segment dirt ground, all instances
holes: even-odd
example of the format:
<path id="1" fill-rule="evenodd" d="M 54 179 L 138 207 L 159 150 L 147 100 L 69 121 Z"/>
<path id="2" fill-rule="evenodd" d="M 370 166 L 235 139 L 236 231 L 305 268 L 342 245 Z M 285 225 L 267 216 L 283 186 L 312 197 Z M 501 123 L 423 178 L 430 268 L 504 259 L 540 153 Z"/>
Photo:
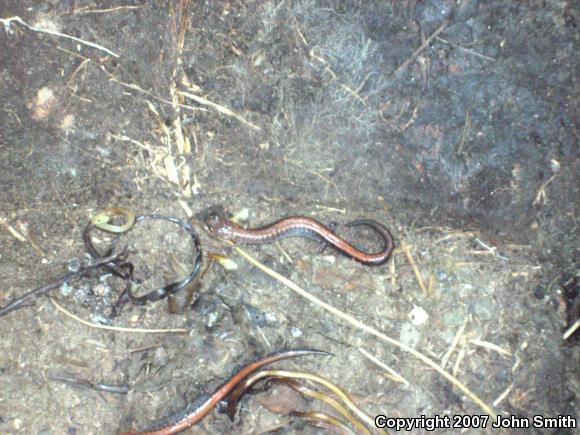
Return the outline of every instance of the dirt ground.
<path id="1" fill-rule="evenodd" d="M 155 213 L 191 221 L 200 236 L 207 270 L 191 304 L 181 313 L 169 313 L 166 300 L 140 306 L 128 305 L 113 319 L 109 313 L 122 285 L 108 274 L 71 281 L 50 293 L 50 297 L 69 312 L 91 323 L 137 328 L 185 328 L 187 333 L 144 333 L 98 329 L 67 316 L 46 297 L 0 318 L 0 434 L 113 434 L 131 427 L 143 428 L 213 388 L 247 362 L 280 349 L 307 347 L 333 352 L 333 357 L 306 357 L 278 363 L 275 367 L 313 372 L 335 381 L 370 416 L 408 417 L 498 414 L 520 418 L 570 416 L 578 420 L 580 332 L 569 333 L 580 315 L 578 218 L 580 158 L 578 139 L 578 9 L 574 1 L 338 1 L 274 0 L 148 1 L 0 0 L 0 305 L 60 277 L 89 261 L 80 235 L 96 211 L 122 205 L 141 215 Z M 207 233 L 201 220 L 208 209 L 217 207 L 238 217 L 243 224 L 256 227 L 288 215 L 307 215 L 325 223 L 338 222 L 337 232 L 367 251 L 377 248 L 373 233 L 339 225 L 360 218 L 373 218 L 391 229 L 398 247 L 387 264 L 370 268 L 301 238 L 245 250 L 326 303 L 436 362 L 468 387 L 483 405 L 413 354 L 330 313 L 264 273 Z M 188 433 L 324 433 L 289 412 L 332 410 L 281 385 L 244 398 L 234 422 L 215 410 Z M 156 221 L 139 224 L 120 240 L 129 248 L 141 294 L 172 281 L 171 258 L 191 267 L 192 241 L 177 225 Z M 239 267 L 229 273 L 208 258 L 210 252 L 228 255 Z M 570 428 L 536 428 L 525 433 L 579 433 Z M 122 395 L 96 390 L 99 383 L 123 387 Z M 489 433 L 489 428 L 469 428 L 464 433 Z M 460 433 L 457 428 L 436 433 Z"/>

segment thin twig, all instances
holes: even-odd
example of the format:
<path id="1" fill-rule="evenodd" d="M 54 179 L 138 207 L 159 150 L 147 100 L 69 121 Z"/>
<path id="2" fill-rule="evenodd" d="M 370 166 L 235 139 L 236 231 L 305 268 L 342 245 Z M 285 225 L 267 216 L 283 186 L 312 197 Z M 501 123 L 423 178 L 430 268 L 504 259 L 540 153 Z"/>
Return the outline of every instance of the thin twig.
<path id="1" fill-rule="evenodd" d="M 391 277 L 391 285 L 392 289 L 396 289 L 397 287 L 397 278 L 396 265 L 394 259 L 394 254 L 389 261 L 389 270 Z"/>
<path id="2" fill-rule="evenodd" d="M 533 202 L 533 206 L 538 206 L 547 203 L 548 197 L 546 190 L 546 189 L 551 182 L 556 178 L 557 174 L 554 174 L 545 182 L 541 185 L 539 189 Z"/>
<path id="3" fill-rule="evenodd" d="M 204 98 L 188 92 L 183 91 L 179 91 L 179 94 L 197 102 L 198 103 L 210 107 L 223 114 L 227 116 L 233 117 L 257 132 L 261 128 L 246 120 L 245 118 L 228 108 L 220 105 Z"/>
<path id="4" fill-rule="evenodd" d="M 128 5 L 126 6 L 119 6 L 111 8 L 103 9 L 80 9 L 69 12 L 71 14 L 99 14 L 115 12 L 122 11 L 130 10 L 134 10 L 147 7 L 144 5 L 136 5 L 132 6 Z"/>
<path id="5" fill-rule="evenodd" d="M 506 261 L 510 259 L 498 253 L 497 247 L 494 247 L 490 246 L 484 242 L 478 237 L 477 236 L 474 240 L 481 246 L 487 250 L 486 254 L 491 254 L 501 259 Z"/>
<path id="6" fill-rule="evenodd" d="M 511 384 L 511 385 L 507 387 L 493 403 L 493 405 L 497 407 L 509 394 L 513 388 L 515 384 Z"/>
<path id="7" fill-rule="evenodd" d="M 152 92 L 144 89 L 139 86 L 139 85 L 131 83 L 126 83 L 119 80 L 103 66 L 101 66 L 102 71 L 106 73 L 111 79 L 122 86 L 127 88 L 144 94 L 149 96 L 154 99 L 165 104 L 173 106 L 173 102 L 163 98 L 156 95 Z M 179 107 L 182 107 L 192 111 L 192 112 L 201 111 L 207 111 L 207 109 L 200 107 L 196 107 L 183 104 L 179 104 Z"/>
<path id="8" fill-rule="evenodd" d="M 370 360 L 377 365 L 389 373 L 393 378 L 397 382 L 402 383 L 407 387 L 411 384 L 401 375 L 381 361 L 378 358 L 371 354 L 363 348 L 358 348 L 359 352 L 360 352 Z"/>
<path id="9" fill-rule="evenodd" d="M 457 357 L 454 365 L 452 371 L 453 376 L 457 376 L 457 374 L 459 371 L 460 365 L 463 361 L 467 354 L 466 351 L 466 347 L 464 343 L 462 343 L 462 345 L 459 349 L 458 355 Z"/>
<path id="10" fill-rule="evenodd" d="M 13 237 L 22 242 L 26 242 L 28 240 L 23 235 L 18 232 L 15 228 L 8 224 L 4 218 L 0 217 L 0 226 L 3 226 Z"/>
<path id="11" fill-rule="evenodd" d="M 42 258 L 46 256 L 46 254 L 39 245 L 36 240 L 34 234 L 30 231 L 29 226 L 19 222 L 19 226 L 21 231 L 25 236 L 28 242 L 40 257 Z"/>
<path id="12" fill-rule="evenodd" d="M 393 75 L 397 75 L 401 71 L 407 67 L 419 54 L 427 48 L 435 37 L 444 30 L 447 25 L 447 21 L 445 21 L 436 31 L 419 46 L 407 60 L 396 69 Z"/>
<path id="13" fill-rule="evenodd" d="M 12 22 L 17 22 L 33 31 L 41 33 L 49 34 L 55 36 L 70 39 L 93 48 L 103 51 L 117 58 L 121 57 L 114 52 L 98 44 L 83 40 L 70 35 L 64 34 L 60 32 L 51 30 L 39 28 L 31 25 L 27 23 L 18 16 L 8 18 L 0 19 L 0 22 L 8 28 Z"/>
<path id="14" fill-rule="evenodd" d="M 411 247 L 406 244 L 402 244 L 401 248 L 405 254 L 406 257 L 411 266 L 414 273 L 417 281 L 421 289 L 423 290 L 424 294 L 429 296 L 429 293 L 416 263 L 410 251 Z"/>
<path id="15" fill-rule="evenodd" d="M 479 57 L 483 59 L 495 62 L 496 60 L 495 58 L 487 56 L 472 50 L 456 44 L 449 41 L 440 37 L 436 37 L 437 40 L 441 42 L 445 43 L 453 47 L 461 50 L 472 55 Z"/>
<path id="16" fill-rule="evenodd" d="M 578 319 L 571 327 L 567 329 L 563 335 L 563 339 L 566 340 L 573 335 L 576 331 L 576 330 L 580 329 L 580 319 Z"/>
<path id="17" fill-rule="evenodd" d="M 463 335 L 468 319 L 466 316 L 462 325 L 457 332 L 449 348 L 444 355 L 441 360 L 441 365 L 444 369 L 447 364 L 447 363 L 453 352 L 457 346 L 460 340 Z"/>
<path id="18" fill-rule="evenodd" d="M 505 357 L 509 357 L 512 356 L 512 352 L 508 350 L 495 344 L 490 342 L 477 339 L 473 339 L 469 341 L 471 342 L 471 343 L 477 346 L 483 347 L 496 352 Z"/>
<path id="19" fill-rule="evenodd" d="M 239 247 L 235 247 L 236 251 L 252 264 L 261 270 L 285 285 L 298 294 L 327 311 L 344 320 L 357 328 L 377 337 L 386 342 L 395 346 L 417 358 L 427 365 L 435 370 L 441 375 L 458 388 L 484 411 L 495 419 L 497 416 L 496 412 L 487 404 L 483 401 L 465 385 L 435 362 L 423 354 L 408 346 L 382 333 L 376 329 L 367 325 L 354 317 L 341 311 L 311 294 L 284 276 L 276 272 L 255 259 Z"/>
<path id="20" fill-rule="evenodd" d="M 341 197 L 343 196 L 341 191 L 338 185 L 334 181 L 318 172 L 307 167 L 303 165 L 299 162 L 294 161 L 285 157 L 284 156 L 284 161 L 304 170 L 318 177 L 326 183 L 333 186 Z M 332 168 L 328 168 L 327 171 L 334 169 Z"/>

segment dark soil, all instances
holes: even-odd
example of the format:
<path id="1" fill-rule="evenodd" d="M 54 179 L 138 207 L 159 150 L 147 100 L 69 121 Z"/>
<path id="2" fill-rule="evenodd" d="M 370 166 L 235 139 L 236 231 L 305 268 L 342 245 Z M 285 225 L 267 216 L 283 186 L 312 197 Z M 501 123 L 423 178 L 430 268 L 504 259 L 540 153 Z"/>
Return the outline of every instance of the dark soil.
<path id="1" fill-rule="evenodd" d="M 179 314 L 170 314 L 166 300 L 139 306 L 128 304 L 115 319 L 109 313 L 123 284 L 110 275 L 73 281 L 50 293 L 56 302 L 77 316 L 90 322 L 142 328 L 187 328 L 188 334 L 132 333 L 95 329 L 67 317 L 45 297 L 0 319 L 0 433 L 53 434 L 115 433 L 130 427 L 143 428 L 217 386 L 238 367 L 258 357 L 284 348 L 311 347 L 333 352 L 332 358 L 308 357 L 280 363 L 276 367 L 311 371 L 337 382 L 370 416 L 410 417 L 485 413 L 477 404 L 420 360 L 322 310 L 266 275 L 207 234 L 201 218 L 215 206 L 240 217 L 245 226 L 258 226 L 288 215 L 304 215 L 339 224 L 336 231 L 365 250 L 376 249 L 372 234 L 339 225 L 358 218 L 373 218 L 392 229 L 398 248 L 387 265 L 369 268 L 302 238 L 246 250 L 319 298 L 442 364 L 502 417 L 578 416 L 580 331 L 562 339 L 580 315 L 578 218 L 580 158 L 578 139 L 578 8 L 573 1 L 279 1 L 0 1 L 0 268 L 0 306 L 89 262 L 80 234 L 92 215 L 109 206 L 125 206 L 139 214 L 155 213 L 190 220 L 201 236 L 206 272 L 192 304 Z M 244 399 L 234 422 L 215 410 L 190 433 L 318 433 L 290 411 L 327 410 L 319 401 L 304 400 L 281 386 Z M 175 280 L 171 257 L 191 268 L 191 244 L 188 236 L 170 223 L 152 222 L 138 226 L 122 239 L 135 266 L 139 295 Z M 128 386 L 129 394 L 111 394 L 64 379 Z M 239 267 L 230 273 L 209 261 L 208 252 L 229 255 Z M 365 349 L 409 382 L 400 383 L 357 350 Z M 574 433 L 568 429 L 536 429 L 536 433 Z M 409 314 L 423 311 L 429 316 L 423 324 Z M 415 262 L 425 288 L 420 285 L 411 261 Z"/>

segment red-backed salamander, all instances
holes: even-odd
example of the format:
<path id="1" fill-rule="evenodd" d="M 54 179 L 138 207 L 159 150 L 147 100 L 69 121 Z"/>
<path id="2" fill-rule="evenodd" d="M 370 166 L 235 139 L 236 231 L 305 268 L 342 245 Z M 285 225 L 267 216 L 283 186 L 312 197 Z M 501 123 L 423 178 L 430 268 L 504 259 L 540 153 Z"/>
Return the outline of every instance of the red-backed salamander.
<path id="1" fill-rule="evenodd" d="M 209 230 L 216 235 L 233 242 L 245 244 L 262 244 L 271 243 L 284 238 L 295 237 L 304 237 L 317 240 L 322 240 L 331 245 L 345 255 L 365 265 L 380 265 L 385 263 L 390 256 L 394 248 L 393 238 L 388 229 L 378 222 L 367 219 L 356 220 L 346 224 L 348 226 L 366 226 L 371 228 L 383 238 L 384 245 L 381 251 L 374 253 L 367 253 L 356 248 L 346 241 L 335 234 L 331 229 L 311 218 L 299 216 L 287 217 L 260 228 L 245 228 L 234 222 L 218 215 L 212 215 L 206 221 Z"/>
<path id="2" fill-rule="evenodd" d="M 264 366 L 280 360 L 308 355 L 331 355 L 330 353 L 318 350 L 310 349 L 295 349 L 274 353 L 259 359 L 243 367 L 215 390 L 213 394 L 201 396 L 189 404 L 183 409 L 175 414 L 164 418 L 156 422 L 151 424 L 148 428 L 141 431 L 130 431 L 124 432 L 120 435 L 168 435 L 178 433 L 195 424 L 202 420 L 220 401 L 224 400 L 241 381 L 249 375 Z"/>

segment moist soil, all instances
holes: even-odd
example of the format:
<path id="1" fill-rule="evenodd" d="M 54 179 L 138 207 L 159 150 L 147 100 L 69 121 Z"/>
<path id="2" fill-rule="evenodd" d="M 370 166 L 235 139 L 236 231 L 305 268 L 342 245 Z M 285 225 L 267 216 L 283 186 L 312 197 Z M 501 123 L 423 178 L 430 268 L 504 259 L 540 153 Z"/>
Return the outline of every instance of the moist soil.
<path id="1" fill-rule="evenodd" d="M 108 207 L 125 207 L 138 214 L 160 214 L 191 222 L 202 242 L 204 274 L 175 309 L 165 299 L 143 305 L 126 304 L 116 317 L 110 313 L 124 283 L 105 270 L 51 290 L 50 299 L 90 325 L 66 315 L 45 295 L 0 318 L 0 432 L 14 434 L 114 434 L 132 427 L 140 429 L 212 390 L 243 364 L 281 349 L 308 347 L 333 352 L 331 357 L 310 356 L 278 363 L 275 367 L 316 373 L 337 383 L 370 417 L 473 416 L 490 412 L 417 357 L 321 308 L 257 268 L 207 231 L 203 222 L 209 211 L 220 211 L 253 228 L 290 215 L 305 215 L 335 226 L 336 232 L 363 250 L 377 250 L 376 234 L 343 225 L 360 218 L 375 219 L 391 229 L 398 247 L 385 265 L 371 268 L 300 237 L 245 250 L 323 301 L 443 366 L 499 415 L 524 421 L 534 416 L 578 418 L 579 331 L 563 338 L 579 317 L 578 215 L 580 155 L 578 144 L 578 9 L 572 1 L 269 1 L 0 1 L 0 305 L 90 263 L 81 235 L 91 216 Z M 319 400 L 306 399 L 284 385 L 268 385 L 243 398 L 233 421 L 214 410 L 188 433 L 323 433 L 292 411 L 334 413 Z M 134 291 L 140 295 L 181 278 L 192 265 L 193 247 L 188 234 L 171 222 L 146 221 L 121 236 L 117 248 L 126 247 L 135 271 Z M 153 329 L 183 328 L 186 333 L 103 330 L 90 324 Z M 478 419 L 468 419 L 466 433 L 488 433 Z M 532 434 L 574 433 L 573 428 L 534 428 Z M 209 253 L 228 257 L 238 268 L 226 271 Z M 94 241 L 102 250 L 112 235 L 94 232 Z M 459 433 L 457 429 L 441 429 L 437 433 Z"/>

